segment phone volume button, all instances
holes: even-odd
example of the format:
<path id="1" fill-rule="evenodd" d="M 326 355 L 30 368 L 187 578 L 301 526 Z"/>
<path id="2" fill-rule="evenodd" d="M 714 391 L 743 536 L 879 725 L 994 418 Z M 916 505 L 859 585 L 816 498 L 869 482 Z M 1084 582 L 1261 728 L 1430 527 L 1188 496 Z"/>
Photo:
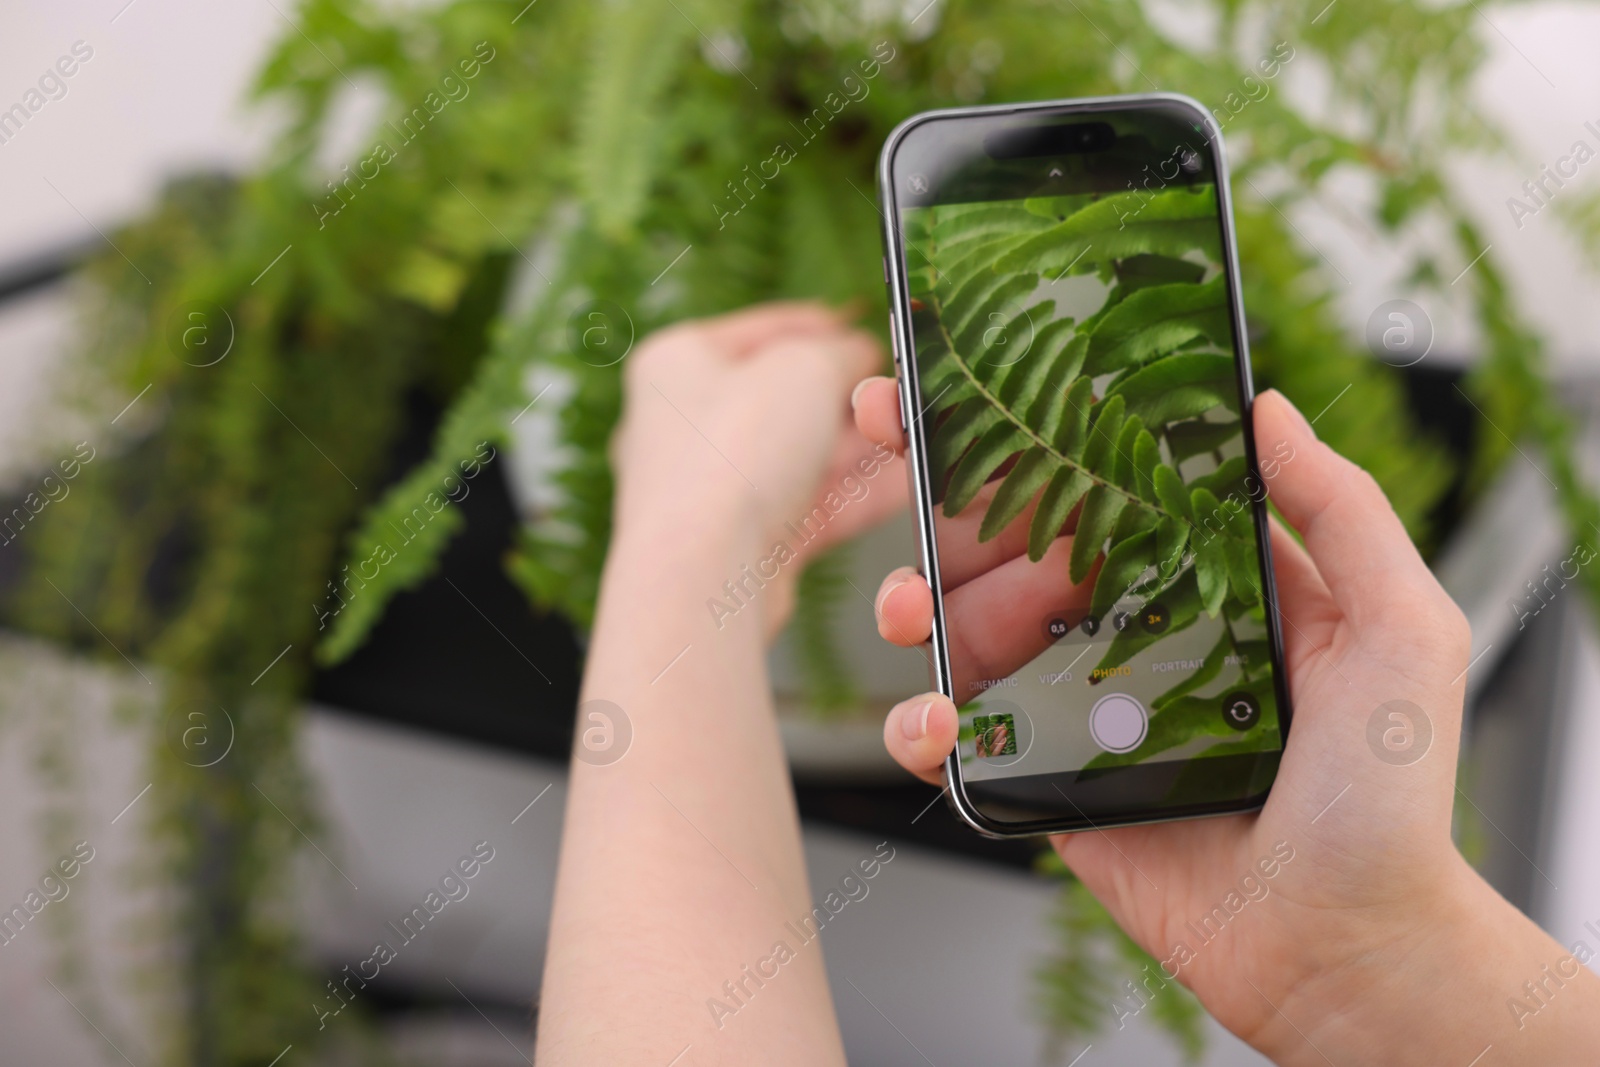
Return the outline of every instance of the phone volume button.
<path id="1" fill-rule="evenodd" d="M 905 398 L 907 388 L 906 373 L 902 362 L 898 335 L 896 327 L 896 316 L 892 310 L 889 315 L 889 333 L 897 387 L 897 396 L 902 432 L 908 434 L 908 424 L 905 414 L 906 409 Z"/>

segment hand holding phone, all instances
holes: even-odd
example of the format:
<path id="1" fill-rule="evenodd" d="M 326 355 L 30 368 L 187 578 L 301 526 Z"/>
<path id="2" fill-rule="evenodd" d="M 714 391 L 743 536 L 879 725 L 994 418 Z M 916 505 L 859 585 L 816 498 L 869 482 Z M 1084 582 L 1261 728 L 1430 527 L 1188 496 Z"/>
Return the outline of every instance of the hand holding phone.
<path id="1" fill-rule="evenodd" d="M 1253 406 L 1257 440 L 1289 443 L 1297 455 L 1274 483 L 1273 500 L 1304 546 L 1280 524 L 1271 525 L 1275 572 L 1284 610 L 1285 662 L 1297 716 L 1274 790 L 1259 813 L 1055 835 L 1050 844 L 1132 938 L 1156 960 L 1136 996 L 1121 996 L 1106 1007 L 1120 1018 L 1141 1014 L 1174 980 L 1193 990 L 1213 1017 L 1278 1063 L 1374 1062 L 1397 1065 L 1470 1060 L 1491 1043 L 1515 1062 L 1577 1062 L 1562 1056 L 1586 1045 L 1574 1035 L 1597 1033 L 1588 1005 L 1600 1004 L 1600 984 L 1587 972 L 1532 1024 L 1519 1028 L 1506 1009 L 1506 994 L 1568 952 L 1495 893 L 1462 859 L 1451 838 L 1455 772 L 1470 635 L 1464 617 L 1431 575 L 1372 478 L 1317 440 L 1305 419 L 1279 394 L 1268 391 Z M 928 692 L 898 704 L 885 721 L 885 746 L 900 765 L 932 784 L 943 785 L 960 718 L 949 696 Z M 880 633 L 898 645 L 919 645 L 933 634 L 934 598 L 925 577 L 908 567 L 887 576 L 876 597 Z M 877 377 L 856 390 L 856 421 L 864 437 L 905 447 L 896 384 Z M 1440 996 L 1439 975 L 1450 975 L 1452 994 Z"/>
<path id="2" fill-rule="evenodd" d="M 1371 478 L 1317 440 L 1310 424 L 1276 392 L 1253 403 L 1221 149 L 1202 109 L 1181 97 L 1139 97 L 936 113 L 906 122 L 886 145 L 880 173 L 899 384 L 875 378 L 855 390 L 857 425 L 867 437 L 907 449 L 922 565 L 891 574 L 876 598 L 880 632 L 898 644 L 932 643 L 936 691 L 899 704 L 885 721 L 885 744 L 902 765 L 946 790 L 959 817 L 990 835 L 1091 829 L 1051 838 L 1063 860 L 1157 964 L 1111 1008 L 1123 1025 L 1181 981 L 1221 1023 L 1281 1064 L 1376 1061 L 1398 1065 L 1481 1060 L 1492 1050 L 1528 1062 L 1568 1062 L 1595 1042 L 1600 983 L 1580 967 L 1571 999 L 1542 1007 L 1537 1035 L 1503 994 L 1563 951 L 1465 864 L 1450 835 L 1469 631 Z M 1268 492 L 1305 547 L 1265 512 Z M 1437 975 L 1449 975 L 1450 995 L 1435 994 Z"/>

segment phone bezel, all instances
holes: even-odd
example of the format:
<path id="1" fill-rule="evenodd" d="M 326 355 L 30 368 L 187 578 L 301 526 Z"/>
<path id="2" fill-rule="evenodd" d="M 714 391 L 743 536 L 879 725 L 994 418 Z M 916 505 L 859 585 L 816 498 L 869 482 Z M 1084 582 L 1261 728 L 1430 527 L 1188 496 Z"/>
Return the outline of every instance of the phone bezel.
<path id="1" fill-rule="evenodd" d="M 890 329 L 906 439 L 907 474 L 911 485 L 917 549 L 923 573 L 934 590 L 932 674 L 936 690 L 956 701 L 950 666 L 939 571 L 931 487 L 928 483 L 924 437 L 920 430 L 920 391 L 912 341 L 899 205 L 892 174 L 895 153 L 909 132 L 928 122 L 1016 115 L 1089 116 L 1159 104 L 1177 105 L 1202 124 L 1213 163 L 1223 247 L 1222 262 L 1235 341 L 1235 367 L 1241 398 L 1242 435 L 1249 473 L 1260 478 L 1252 418 L 1254 390 L 1243 307 L 1226 156 L 1221 129 L 1203 105 L 1181 93 L 1151 93 L 935 110 L 912 115 L 891 131 L 879 156 L 878 183 L 890 305 Z M 945 763 L 947 800 L 960 819 L 979 833 L 996 838 L 1024 837 L 1255 811 L 1264 805 L 1272 786 L 1235 801 L 1150 807 L 1095 821 L 1082 812 L 1062 812 L 1060 817 L 1007 823 L 986 815 L 967 795 L 958 755 L 952 750 Z M 1266 506 L 1263 500 L 1251 500 L 1281 737 L 1286 749 L 1292 715 L 1282 651 L 1283 644 Z M 1194 759 L 1136 765 L 1151 768 L 1166 763 L 1194 764 Z"/>

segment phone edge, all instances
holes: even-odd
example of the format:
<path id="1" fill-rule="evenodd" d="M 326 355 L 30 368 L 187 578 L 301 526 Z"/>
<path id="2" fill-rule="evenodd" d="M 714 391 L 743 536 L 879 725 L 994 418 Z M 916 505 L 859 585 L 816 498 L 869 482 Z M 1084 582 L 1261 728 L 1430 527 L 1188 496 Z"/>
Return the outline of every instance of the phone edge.
<path id="1" fill-rule="evenodd" d="M 890 334 L 901 406 L 915 538 L 922 573 L 933 589 L 941 587 L 930 498 L 926 492 L 924 441 L 911 431 L 921 418 L 917 373 L 905 309 L 904 252 L 900 237 L 899 208 L 891 176 L 893 154 L 910 131 L 931 120 L 1050 110 L 1059 112 L 1092 111 L 1110 104 L 1177 103 L 1192 111 L 1204 125 L 1215 159 L 1219 218 L 1225 247 L 1236 354 L 1235 367 L 1241 398 L 1241 425 L 1251 474 L 1261 477 L 1251 416 L 1255 396 L 1232 209 L 1231 181 L 1221 128 L 1200 101 L 1181 93 L 1157 92 L 930 110 L 911 115 L 892 129 L 880 150 L 877 168 L 877 187 L 890 315 Z M 1292 718 L 1283 653 L 1283 642 L 1271 553 L 1269 517 L 1264 496 L 1252 506 L 1274 672 L 1280 733 L 1285 751 Z M 1089 819 L 1056 826 L 1013 829 L 982 814 L 966 796 L 958 758 L 954 751 L 945 759 L 945 799 L 959 819 L 980 835 L 999 840 L 1101 829 Z M 933 596 L 932 662 L 933 688 L 960 705 L 953 692 L 942 597 Z M 1270 794 L 1271 782 L 1267 789 L 1223 810 L 1115 821 L 1112 828 L 1245 813 L 1261 809 Z"/>

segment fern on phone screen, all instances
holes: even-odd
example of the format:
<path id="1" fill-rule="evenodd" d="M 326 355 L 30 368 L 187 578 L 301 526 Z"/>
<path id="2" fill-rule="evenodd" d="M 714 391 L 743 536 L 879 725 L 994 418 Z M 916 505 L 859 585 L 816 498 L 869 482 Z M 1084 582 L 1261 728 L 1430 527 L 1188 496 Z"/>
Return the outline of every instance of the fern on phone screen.
<path id="1" fill-rule="evenodd" d="M 1149 735 L 1134 753 L 1098 755 L 1091 767 L 1134 762 L 1205 736 L 1229 737 L 1206 755 L 1276 745 L 1276 715 L 1242 736 L 1228 728 L 1215 713 L 1221 693 L 1197 696 L 1233 663 L 1240 667 L 1223 689 L 1248 691 L 1266 708 L 1275 703 L 1266 642 L 1250 478 L 1243 449 L 1232 327 L 1214 184 L 1160 190 L 937 205 L 907 210 L 905 233 L 913 328 L 933 499 L 948 519 L 984 503 L 977 539 L 988 542 L 1015 523 L 1027 522 L 1027 556 L 1037 563 L 1059 536 L 1074 537 L 1068 564 L 1074 584 L 1094 578 L 1088 611 L 1098 617 L 1129 597 L 1166 606 L 1171 622 L 1157 634 L 1133 625 L 1112 637 L 1095 670 L 1107 671 L 1206 618 L 1222 620 L 1221 635 L 1199 667 L 1153 701 Z M 1086 285 L 1104 293 L 1097 309 L 1080 320 L 1064 313 L 1065 306 L 1083 307 Z"/>

